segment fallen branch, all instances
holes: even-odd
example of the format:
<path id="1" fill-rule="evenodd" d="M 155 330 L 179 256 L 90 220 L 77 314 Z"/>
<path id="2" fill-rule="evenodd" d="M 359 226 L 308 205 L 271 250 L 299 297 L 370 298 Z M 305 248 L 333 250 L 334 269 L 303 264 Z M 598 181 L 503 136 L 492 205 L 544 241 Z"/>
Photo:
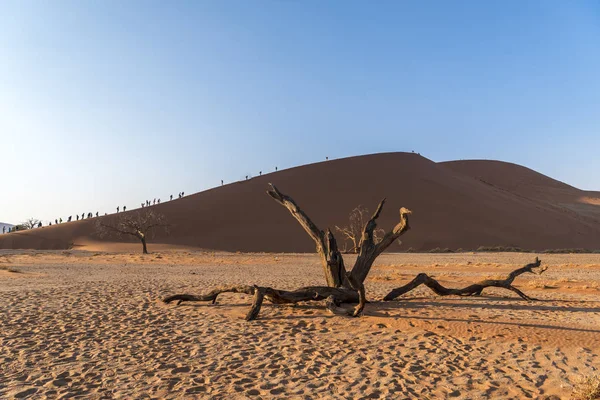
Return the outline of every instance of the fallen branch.
<path id="1" fill-rule="evenodd" d="M 259 313 L 264 298 L 274 304 L 293 304 L 308 301 L 318 301 L 327 300 L 326 305 L 328 310 L 334 314 L 339 315 L 358 316 L 365 304 L 364 287 L 362 291 L 362 295 L 352 290 L 341 288 L 335 288 L 324 286 L 305 287 L 292 291 L 280 290 L 269 287 L 262 287 L 246 285 L 233 285 L 216 288 L 205 294 L 201 295 L 179 294 L 167 297 L 162 301 L 167 304 L 174 302 L 178 305 L 184 302 L 210 302 L 215 303 L 219 295 L 223 293 L 240 293 L 254 296 L 252 306 L 246 317 L 248 321 L 256 319 Z M 358 303 L 363 305 L 357 313 L 357 309 L 350 311 L 337 305 L 343 303 Z"/>
<path id="2" fill-rule="evenodd" d="M 534 273 L 540 275 L 547 270 L 547 266 L 537 271 L 533 269 L 540 268 L 541 262 L 536 256 L 535 262 L 529 264 L 510 273 L 506 279 L 502 280 L 487 280 L 459 289 L 447 288 L 441 285 L 438 281 L 424 273 L 418 274 L 412 281 L 401 287 L 392 290 L 389 294 L 384 297 L 383 301 L 388 301 L 393 300 L 402 295 L 422 285 L 429 287 L 432 291 L 441 296 L 453 295 L 462 296 L 476 296 L 480 295 L 484 289 L 491 287 L 496 287 L 506 289 L 514 292 L 524 299 L 530 301 L 535 299 L 530 297 L 512 285 L 515 278 L 524 273 Z"/>

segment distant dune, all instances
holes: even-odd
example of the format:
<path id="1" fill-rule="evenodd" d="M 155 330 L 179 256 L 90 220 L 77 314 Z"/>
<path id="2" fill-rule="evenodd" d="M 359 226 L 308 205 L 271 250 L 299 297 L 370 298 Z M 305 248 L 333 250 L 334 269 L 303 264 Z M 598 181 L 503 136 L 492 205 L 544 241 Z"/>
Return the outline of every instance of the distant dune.
<path id="1" fill-rule="evenodd" d="M 414 153 L 383 153 L 322 162 L 289 169 L 212 189 L 151 207 L 167 217 L 172 225 L 170 236 L 160 234 L 149 243 L 161 243 L 160 247 L 197 248 L 231 251 L 314 252 L 313 243 L 289 213 L 265 194 L 269 182 L 275 183 L 282 192 L 291 195 L 321 229 L 346 224 L 350 210 L 361 204 L 373 211 L 382 197 L 388 199 L 378 225 L 388 231 L 398 220 L 398 210 L 402 205 L 413 210 L 410 231 L 402 237 L 402 245 L 394 244 L 390 251 L 412 249 L 422 251 L 436 248 L 475 249 L 481 246 L 510 246 L 533 250 L 564 248 L 600 249 L 600 192 L 583 191 L 518 165 L 496 161 L 479 160 L 436 163 Z M 132 246 L 114 244 L 115 238 L 99 241 L 94 232 L 95 218 L 0 236 L 0 248 L 64 249 L 73 247 L 101 250 L 136 248 Z"/>

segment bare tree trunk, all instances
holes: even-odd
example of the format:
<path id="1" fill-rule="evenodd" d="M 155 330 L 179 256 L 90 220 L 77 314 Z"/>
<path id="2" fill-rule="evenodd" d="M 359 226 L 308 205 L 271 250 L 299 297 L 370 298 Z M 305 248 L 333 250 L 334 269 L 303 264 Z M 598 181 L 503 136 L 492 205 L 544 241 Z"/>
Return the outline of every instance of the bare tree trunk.
<path id="1" fill-rule="evenodd" d="M 148 254 L 147 245 L 145 237 L 142 237 L 141 240 L 143 247 L 143 254 Z"/>
<path id="2" fill-rule="evenodd" d="M 271 184 L 271 190 L 267 190 L 267 194 L 280 204 L 288 209 L 292 215 L 300 224 L 316 244 L 317 253 L 320 255 L 327 285 L 331 287 L 338 287 L 342 286 L 350 288 L 346 278 L 346 273 L 343 258 L 338 248 L 337 243 L 335 238 L 329 229 L 325 232 L 319 229 L 310 219 L 298 206 L 291 197 L 281 193 L 275 186 Z"/>
<path id="3" fill-rule="evenodd" d="M 411 213 L 411 211 L 403 207 L 399 210 L 400 216 L 400 221 L 391 231 L 386 233 L 381 241 L 376 244 L 374 240 L 374 231 L 377 227 L 376 221 L 380 214 L 385 203 L 385 198 L 379 204 L 374 214 L 364 227 L 361 239 L 359 243 L 359 254 L 351 273 L 354 280 L 363 284 L 368 275 L 373 263 L 378 256 L 403 234 L 410 229 L 408 217 Z"/>

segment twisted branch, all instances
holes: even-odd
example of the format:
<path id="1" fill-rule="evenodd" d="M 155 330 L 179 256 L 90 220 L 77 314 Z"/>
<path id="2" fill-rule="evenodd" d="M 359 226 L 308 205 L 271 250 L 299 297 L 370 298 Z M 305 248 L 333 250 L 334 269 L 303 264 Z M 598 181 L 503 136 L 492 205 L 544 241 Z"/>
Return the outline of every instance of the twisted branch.
<path id="1" fill-rule="evenodd" d="M 540 275 L 548 269 L 545 267 L 535 270 L 541 266 L 541 261 L 536 257 L 535 262 L 529 264 L 512 272 L 503 280 L 487 280 L 462 288 L 457 289 L 444 287 L 438 281 L 424 273 L 418 274 L 412 281 L 401 287 L 392 290 L 383 300 L 388 301 L 393 300 L 402 295 L 405 294 L 421 285 L 425 285 L 430 288 L 433 292 L 441 296 L 453 295 L 462 296 L 479 296 L 485 288 L 492 287 L 496 287 L 506 289 L 515 293 L 525 300 L 530 301 L 535 300 L 524 293 L 512 285 L 515 278 L 524 273 L 534 273 Z"/>
<path id="2" fill-rule="evenodd" d="M 178 305 L 184 302 L 210 302 L 214 304 L 221 293 L 240 293 L 254 296 L 252 307 L 246 316 L 246 320 L 250 321 L 257 318 L 264 298 L 275 304 L 293 304 L 305 301 L 317 301 L 328 300 L 326 304 L 329 311 L 337 315 L 347 315 L 354 316 L 355 310 L 349 311 L 337 305 L 340 303 L 353 303 L 360 302 L 361 295 L 352 290 L 322 286 L 305 287 L 292 291 L 280 290 L 269 287 L 262 287 L 246 285 L 232 285 L 228 286 L 224 286 L 213 289 L 205 294 L 198 295 L 182 294 L 178 294 L 166 297 L 163 302 L 167 304 L 174 302 Z M 362 308 L 364 306 L 364 288 L 362 296 L 363 300 Z"/>

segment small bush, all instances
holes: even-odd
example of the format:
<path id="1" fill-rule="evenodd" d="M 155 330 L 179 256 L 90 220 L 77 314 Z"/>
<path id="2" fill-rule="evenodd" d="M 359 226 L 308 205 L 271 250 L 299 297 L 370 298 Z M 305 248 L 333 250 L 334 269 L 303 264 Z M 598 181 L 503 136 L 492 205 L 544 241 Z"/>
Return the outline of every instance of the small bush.
<path id="1" fill-rule="evenodd" d="M 550 254 L 579 254 L 590 253 L 594 253 L 594 251 L 588 249 L 578 248 L 566 248 L 564 249 L 547 249 L 543 251 L 543 253 Z"/>
<path id="2" fill-rule="evenodd" d="M 450 249 L 448 248 L 443 248 L 443 249 L 438 247 L 438 248 L 431 249 L 426 251 L 428 253 L 450 253 L 454 252 Z"/>

